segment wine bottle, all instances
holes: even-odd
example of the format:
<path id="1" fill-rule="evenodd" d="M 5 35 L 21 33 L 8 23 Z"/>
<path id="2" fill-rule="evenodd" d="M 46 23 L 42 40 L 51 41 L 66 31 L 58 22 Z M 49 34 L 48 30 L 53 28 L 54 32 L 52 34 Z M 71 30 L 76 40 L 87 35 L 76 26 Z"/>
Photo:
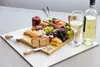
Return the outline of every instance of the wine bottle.
<path id="1" fill-rule="evenodd" d="M 96 28 L 97 18 L 97 12 L 95 8 L 95 0 L 90 0 L 90 4 L 89 7 L 85 12 L 84 21 L 83 34 L 83 38 L 89 38 L 93 40 L 95 39 Z"/>

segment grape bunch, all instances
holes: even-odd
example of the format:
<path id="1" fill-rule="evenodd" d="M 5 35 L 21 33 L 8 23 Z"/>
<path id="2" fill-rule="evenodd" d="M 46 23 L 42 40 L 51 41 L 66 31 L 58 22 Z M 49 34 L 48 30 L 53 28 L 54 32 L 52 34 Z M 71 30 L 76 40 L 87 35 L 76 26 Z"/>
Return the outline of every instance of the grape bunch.
<path id="1" fill-rule="evenodd" d="M 63 41 L 61 42 L 64 42 L 68 39 L 73 38 L 74 34 L 74 31 L 72 30 L 70 25 L 66 23 L 67 24 L 61 27 L 57 30 L 50 33 L 50 35 L 54 36 L 52 37 L 57 37 Z"/>
<path id="2" fill-rule="evenodd" d="M 54 28 L 51 26 L 47 26 L 44 28 L 43 29 L 47 34 L 53 32 Z"/>
<path id="3" fill-rule="evenodd" d="M 74 32 L 71 28 L 71 27 L 67 22 L 65 26 L 65 27 L 67 35 L 69 39 L 72 38 L 73 38 L 74 34 Z"/>

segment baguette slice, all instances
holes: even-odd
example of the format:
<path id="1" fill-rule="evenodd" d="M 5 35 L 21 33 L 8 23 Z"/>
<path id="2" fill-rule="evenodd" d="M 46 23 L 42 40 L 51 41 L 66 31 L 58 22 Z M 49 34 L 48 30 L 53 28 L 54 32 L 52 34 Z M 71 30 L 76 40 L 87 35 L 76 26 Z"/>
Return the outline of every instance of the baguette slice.
<path id="1" fill-rule="evenodd" d="M 31 37 L 37 37 L 38 36 L 37 33 L 36 33 L 31 30 L 28 30 L 24 32 L 24 35 L 27 35 Z"/>

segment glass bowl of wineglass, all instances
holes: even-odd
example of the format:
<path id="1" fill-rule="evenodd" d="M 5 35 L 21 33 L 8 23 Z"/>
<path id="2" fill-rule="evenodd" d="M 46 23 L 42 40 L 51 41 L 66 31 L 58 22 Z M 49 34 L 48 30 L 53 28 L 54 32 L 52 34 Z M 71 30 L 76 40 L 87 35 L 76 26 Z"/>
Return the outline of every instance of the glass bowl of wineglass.
<path id="1" fill-rule="evenodd" d="M 84 15 L 82 11 L 80 10 L 75 10 L 73 11 L 72 12 L 70 16 L 70 22 L 69 22 L 71 26 L 71 27 L 74 31 L 74 38 L 72 42 L 71 43 L 72 48 L 73 47 L 77 47 L 80 46 L 80 42 L 76 39 L 78 33 L 79 36 L 78 32 L 79 34 L 82 29 L 83 25 L 83 21 Z"/>

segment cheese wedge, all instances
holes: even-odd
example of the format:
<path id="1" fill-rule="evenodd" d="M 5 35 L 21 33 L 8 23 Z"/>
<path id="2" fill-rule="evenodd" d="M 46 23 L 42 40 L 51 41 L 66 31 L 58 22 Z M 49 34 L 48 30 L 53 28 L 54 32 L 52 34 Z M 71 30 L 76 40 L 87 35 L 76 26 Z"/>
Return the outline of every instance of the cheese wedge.
<path id="1" fill-rule="evenodd" d="M 52 39 L 51 44 L 55 46 L 59 46 L 62 42 L 58 37 L 56 37 Z"/>

